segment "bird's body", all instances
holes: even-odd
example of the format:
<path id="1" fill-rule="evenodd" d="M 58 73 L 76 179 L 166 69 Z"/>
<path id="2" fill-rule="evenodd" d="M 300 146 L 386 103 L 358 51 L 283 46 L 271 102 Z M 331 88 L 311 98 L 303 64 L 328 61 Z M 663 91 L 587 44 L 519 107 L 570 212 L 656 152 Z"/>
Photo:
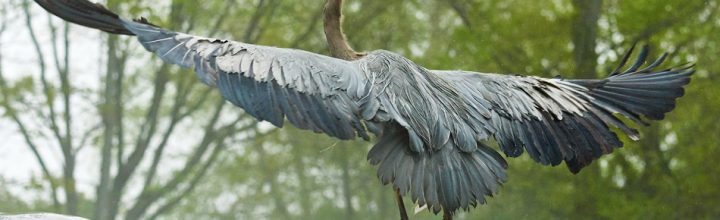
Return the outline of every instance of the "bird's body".
<path id="1" fill-rule="evenodd" d="M 338 139 L 370 138 L 368 132 L 377 135 L 377 142 L 368 155 L 369 162 L 378 166 L 378 176 L 384 184 L 391 184 L 403 195 L 410 195 L 413 201 L 437 213 L 441 210 L 452 213 L 461 208 L 466 209 L 485 202 L 485 197 L 495 194 L 506 178 L 506 163 L 502 156 L 483 142 L 491 138 L 496 139 L 500 148 L 507 156 L 516 157 L 526 151 L 537 162 L 546 165 L 558 165 L 564 161 L 572 172 L 577 172 L 593 160 L 623 145 L 609 126 L 617 127 L 633 139 L 638 139 L 638 133 L 617 118 L 617 113 L 642 124 L 642 117 L 660 119 L 675 106 L 675 99 L 683 95 L 683 88 L 693 71 L 690 67 L 655 71 L 665 57 L 641 69 L 647 54 L 645 47 L 634 65 L 624 71 L 615 71 L 609 78 L 598 80 L 568 80 L 480 73 L 464 71 L 445 71 L 429 70 L 398 54 L 380 50 L 371 52 L 358 60 L 347 61 L 299 50 L 261 46 L 225 40 L 203 38 L 162 29 L 146 22 L 125 20 L 99 6 L 83 0 L 35 0 L 46 9 L 69 21 L 113 33 L 137 36 L 146 49 L 155 53 L 166 62 L 194 69 L 202 83 L 218 88 L 225 99 L 257 118 L 281 127 L 286 120 L 299 128 L 325 133 Z"/>

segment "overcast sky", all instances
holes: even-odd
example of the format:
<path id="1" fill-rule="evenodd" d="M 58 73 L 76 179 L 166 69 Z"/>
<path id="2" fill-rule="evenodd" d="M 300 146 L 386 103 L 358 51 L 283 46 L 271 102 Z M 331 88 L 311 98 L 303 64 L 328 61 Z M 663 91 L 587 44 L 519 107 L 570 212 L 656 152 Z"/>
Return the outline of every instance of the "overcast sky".
<path id="1" fill-rule="evenodd" d="M 22 10 L 9 10 L 7 16 L 7 29 L 0 37 L 0 51 L 3 56 L 3 75 L 11 82 L 30 75 L 39 76 L 38 59 L 31 40 Z M 3 117 L 0 120 L 0 175 L 12 183 L 11 190 L 15 192 L 22 191 L 22 187 L 28 183 L 31 177 L 40 175 L 40 171 L 37 161 L 25 143 L 15 124 L 7 118 Z M 97 88 L 100 83 L 99 78 L 102 57 L 101 48 L 101 39 L 105 36 L 100 32 L 73 25 L 71 29 L 71 81 L 74 86 L 85 88 Z M 87 148 L 82 151 L 79 157 L 76 175 L 79 190 L 85 193 L 93 194 L 97 173 L 98 161 L 92 157 L 94 149 Z M 50 41 L 48 22 L 48 16 L 41 8 L 33 4 L 31 12 L 33 16 L 33 23 L 39 43 L 49 45 Z M 55 143 L 40 140 L 36 140 L 49 167 L 54 173 L 59 174 L 61 169 L 61 156 L 59 148 Z M 51 46 L 43 47 L 48 70 L 48 81 L 57 84 L 58 78 L 54 63 L 50 62 Z M 79 103 L 85 103 L 85 107 L 76 108 L 77 111 L 88 111 L 88 104 L 93 103 L 86 100 L 73 100 Z M 76 117 L 74 123 L 81 124 L 90 122 Z M 34 124 L 45 123 L 41 121 L 34 121 L 30 118 L 23 118 Z M 60 24 L 60 19 L 52 18 L 51 21 L 55 24 Z M 44 99 L 36 99 L 32 102 L 44 102 Z"/>
<path id="2" fill-rule="evenodd" d="M 73 87 L 98 91 L 105 73 L 103 40 L 108 34 L 76 25 L 71 25 L 70 72 L 69 77 Z M 24 15 L 22 10 L 10 10 L 6 16 L 9 27 L 0 36 L 0 51 L 3 56 L 3 75 L 11 82 L 30 75 L 39 80 L 39 68 L 37 56 L 29 34 Z M 36 159 L 27 145 L 14 122 L 4 117 L 0 117 L 0 175 L 11 183 L 10 190 L 15 193 L 26 193 L 25 189 L 32 177 L 42 176 Z M 161 180 L 184 165 L 184 155 L 190 151 L 201 135 L 196 125 L 200 123 L 190 118 L 177 125 L 179 132 L 175 132 L 168 143 L 169 149 L 158 171 L 157 178 Z M 59 84 L 59 78 L 52 57 L 49 22 L 59 27 L 63 23 L 60 19 L 52 17 L 37 5 L 32 4 L 33 26 L 39 42 L 46 46 L 42 47 L 47 67 L 47 79 L 52 84 Z M 99 175 L 99 150 L 89 145 L 81 150 L 77 160 L 76 176 L 79 191 L 86 195 L 94 195 Z M 99 99 L 93 92 L 90 97 L 73 96 L 72 102 L 74 119 L 73 124 L 75 135 L 80 131 L 87 130 L 100 121 L 95 106 Z M 139 80 L 148 79 L 147 86 L 138 86 L 148 90 L 134 95 L 134 100 L 124 100 L 130 102 L 146 103 L 151 97 L 152 69 L 147 67 L 147 61 L 151 53 L 144 53 L 140 44 L 132 44 L 133 50 L 138 52 L 127 64 L 129 71 L 148 69 L 137 74 L 149 74 Z M 33 134 L 36 142 L 51 171 L 57 176 L 61 175 L 62 161 L 62 153 L 53 138 L 39 139 L 37 134 Z M 140 192 L 142 181 L 130 182 L 125 193 L 131 196 Z M 229 122 L 235 119 L 234 115 L 242 111 L 238 109 L 226 108 L 227 117 L 222 117 L 220 122 Z M 46 123 L 37 117 L 24 117 L 25 121 L 35 128 Z M 41 97 L 25 97 L 42 108 L 46 100 Z M 266 131 L 274 127 L 267 123 L 260 123 L 260 131 Z M 146 160 L 140 166 L 147 166 L 150 162 Z M 49 194 L 43 192 L 40 196 L 47 198 Z M 28 201 L 34 199 L 34 195 L 26 198 Z M 36 86 L 40 86 L 40 82 L 36 82 Z M 237 145 L 229 148 L 242 147 Z"/>

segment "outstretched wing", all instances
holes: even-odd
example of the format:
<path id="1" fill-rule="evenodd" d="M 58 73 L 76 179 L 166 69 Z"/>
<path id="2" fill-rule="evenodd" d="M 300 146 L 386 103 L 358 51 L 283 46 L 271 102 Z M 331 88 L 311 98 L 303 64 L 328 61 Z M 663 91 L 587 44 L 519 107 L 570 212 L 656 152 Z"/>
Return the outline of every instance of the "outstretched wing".
<path id="1" fill-rule="evenodd" d="M 577 80 L 549 79 L 544 78 L 501 75 L 456 71 L 433 71 L 439 76 L 454 84 L 470 110 L 469 123 L 476 127 L 486 126 L 494 136 L 505 155 L 516 157 L 527 151 L 534 160 L 545 165 L 557 165 L 564 160 L 572 172 L 576 172 L 603 154 L 607 154 L 623 144 L 609 126 L 617 127 L 634 140 L 638 140 L 638 133 L 616 117 L 616 113 L 630 119 L 639 124 L 646 124 L 641 117 L 658 120 L 675 107 L 675 100 L 684 94 L 683 86 L 689 83 L 691 75 L 694 71 L 691 66 L 677 69 L 653 70 L 665 60 L 665 55 L 641 70 L 649 50 L 645 47 L 634 64 L 625 71 L 618 71 L 626 62 L 631 51 L 626 54 L 620 66 L 607 79 Z"/>
<path id="2" fill-rule="evenodd" d="M 198 37 L 166 30 L 146 24 L 129 21 L 124 21 L 125 27 L 137 36 L 144 47 L 160 56 L 165 62 L 193 68 L 200 79 L 206 84 L 217 87 L 225 99 L 237 106 L 241 107 L 248 113 L 260 120 L 266 120 L 281 128 L 285 117 L 294 125 L 300 128 L 321 132 L 342 139 L 351 139 L 358 135 L 367 139 L 366 129 L 358 114 L 362 98 L 370 89 L 369 82 L 356 63 L 298 50 L 260 46 L 231 41 Z"/>
<path id="3" fill-rule="evenodd" d="M 157 54 L 166 62 L 194 69 L 200 79 L 208 85 L 218 87 L 223 97 L 235 105 L 241 107 L 249 114 L 261 120 L 266 120 L 281 128 L 285 118 L 297 127 L 327 134 L 342 139 L 351 139 L 358 135 L 368 140 L 366 128 L 376 132 L 381 129 L 371 123 L 364 124 L 360 115 L 362 106 L 377 106 L 377 100 L 367 98 L 371 91 L 374 80 L 369 80 L 359 66 L 362 62 L 351 62 L 298 50 L 267 47 L 224 40 L 204 38 L 166 30 L 155 26 L 143 19 L 132 21 L 124 19 L 101 5 L 84 0 L 34 0 L 41 6 L 51 13 L 70 22 L 116 34 L 136 35 L 145 48 Z M 365 115 L 367 120 L 373 115 Z"/>

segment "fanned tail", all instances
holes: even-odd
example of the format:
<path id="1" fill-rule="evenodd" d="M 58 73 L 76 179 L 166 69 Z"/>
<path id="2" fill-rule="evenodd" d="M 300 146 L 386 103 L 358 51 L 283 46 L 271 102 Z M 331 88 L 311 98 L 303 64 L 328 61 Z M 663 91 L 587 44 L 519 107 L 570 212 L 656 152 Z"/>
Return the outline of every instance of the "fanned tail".
<path id="1" fill-rule="evenodd" d="M 498 192 L 501 185 L 506 179 L 506 162 L 497 152 L 486 146 L 479 145 L 477 150 L 469 153 L 460 151 L 454 146 L 446 146 L 437 151 L 419 153 L 410 151 L 407 130 L 397 125 L 388 125 L 384 130 L 378 142 L 369 152 L 368 159 L 372 165 L 378 165 L 377 174 L 383 184 L 391 184 L 403 195 L 410 193 L 412 200 L 421 206 L 427 205 L 429 209 L 436 213 L 443 209 L 451 213 L 461 208 L 467 209 L 486 202 L 485 196 L 491 196 Z M 451 140 L 447 145 L 454 145 Z"/>

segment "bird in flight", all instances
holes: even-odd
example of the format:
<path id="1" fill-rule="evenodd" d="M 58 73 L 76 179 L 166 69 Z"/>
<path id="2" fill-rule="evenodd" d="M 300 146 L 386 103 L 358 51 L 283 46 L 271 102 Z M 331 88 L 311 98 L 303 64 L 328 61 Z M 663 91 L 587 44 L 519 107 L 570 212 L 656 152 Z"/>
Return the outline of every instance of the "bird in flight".
<path id="1" fill-rule="evenodd" d="M 466 210 L 486 202 L 486 197 L 495 194 L 506 179 L 506 160 L 485 142 L 490 139 L 496 140 L 501 151 L 508 157 L 519 157 L 524 151 L 539 164 L 556 166 L 564 162 L 572 173 L 576 173 L 596 159 L 624 145 L 609 127 L 615 127 L 634 140 L 639 139 L 639 133 L 619 119 L 620 115 L 638 124 L 647 125 L 644 119 L 659 120 L 675 107 L 675 100 L 682 96 L 693 72 L 693 66 L 659 69 L 667 54 L 646 65 L 647 47 L 642 48 L 636 62 L 623 70 L 632 50 L 625 54 L 618 68 L 605 79 L 567 79 L 493 74 L 464 71 L 444 71 L 427 69 L 400 55 L 382 50 L 373 51 L 356 60 L 348 61 L 300 50 L 256 45 L 234 41 L 194 36 L 157 27 L 144 19 L 126 20 L 101 5 L 84 0 L 34 0 L 50 13 L 68 21 L 114 34 L 135 36 L 147 50 L 156 54 L 165 62 L 193 69 L 202 83 L 218 89 L 223 98 L 261 121 L 267 121 L 278 127 L 287 122 L 299 128 L 320 132 L 346 141 L 358 137 L 369 140 L 369 132 L 378 138 L 368 155 L 369 162 L 377 167 L 377 175 L 383 184 L 392 184 L 401 204 L 403 196 L 410 196 L 412 201 L 436 213 L 442 211 L 450 217 L 460 209 Z"/>

